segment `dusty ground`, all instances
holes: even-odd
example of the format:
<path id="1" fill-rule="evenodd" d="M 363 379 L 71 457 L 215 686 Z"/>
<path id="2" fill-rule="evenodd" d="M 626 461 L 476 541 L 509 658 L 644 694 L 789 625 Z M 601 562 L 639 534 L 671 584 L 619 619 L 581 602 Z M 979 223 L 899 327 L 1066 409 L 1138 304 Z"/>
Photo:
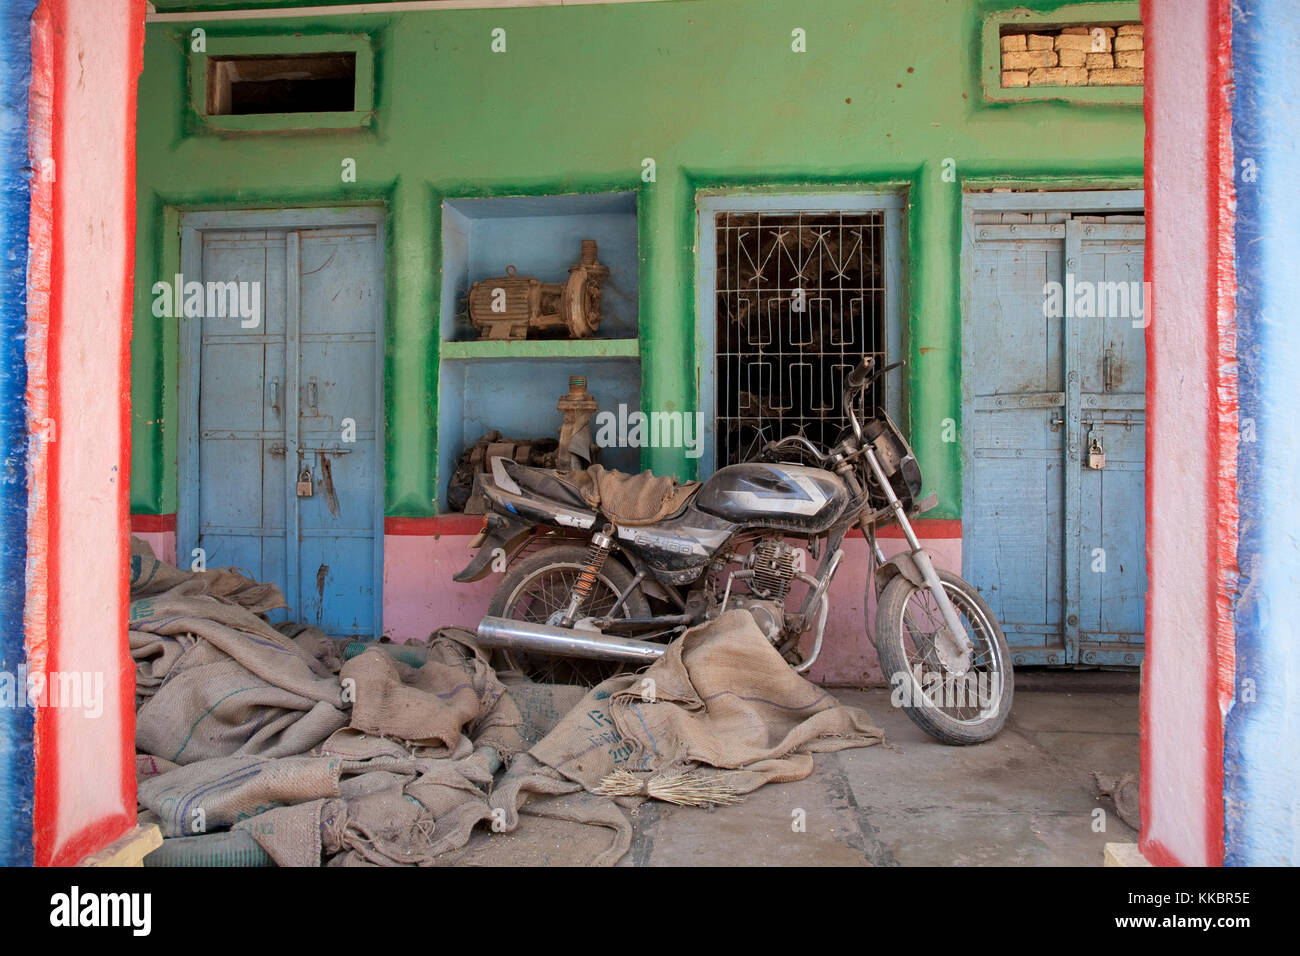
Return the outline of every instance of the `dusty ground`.
<path id="1" fill-rule="evenodd" d="M 946 747 L 930 739 L 889 703 L 887 690 L 834 690 L 843 703 L 861 706 L 885 729 L 893 749 L 880 746 L 817 755 L 814 773 L 803 781 L 762 787 L 736 806 L 701 810 L 650 802 L 635 813 L 635 840 L 620 866 L 741 865 L 893 866 L 956 865 L 1101 866 L 1105 842 L 1135 842 L 1138 833 L 1119 819 L 1109 798 L 1097 798 L 1091 774 L 1095 770 L 1114 776 L 1138 770 L 1138 686 L 1135 674 L 1050 672 L 1019 675 L 1014 711 L 1004 732 L 989 744 L 964 748 Z M 474 862 L 490 865 L 570 865 L 582 862 L 582 852 L 566 840 L 565 825 L 550 823 L 552 838 L 538 845 L 535 828 L 526 847 L 510 834 L 492 836 L 490 850 Z M 1105 832 L 1095 832 L 1093 810 L 1104 809 Z M 803 811 L 804 831 L 794 831 L 796 811 Z"/>
<path id="2" fill-rule="evenodd" d="M 1018 693 L 1010 723 L 994 741 L 977 747 L 954 748 L 935 743 L 890 704 L 886 690 L 834 691 L 842 702 L 865 707 L 898 749 L 875 747 L 818 755 L 814 774 L 803 781 L 761 788 L 738 806 L 705 811 L 659 805 L 641 815 L 632 851 L 621 865 L 1101 865 L 1104 842 L 1134 842 L 1138 834 L 1115 815 L 1109 798 L 1097 799 L 1090 772 L 1118 773 L 1138 770 L 1137 683 L 1111 674 L 1041 675 Z M 1093 831 L 1093 809 L 1105 808 L 1106 832 Z M 795 810 L 806 810 L 806 832 L 792 831 Z"/>

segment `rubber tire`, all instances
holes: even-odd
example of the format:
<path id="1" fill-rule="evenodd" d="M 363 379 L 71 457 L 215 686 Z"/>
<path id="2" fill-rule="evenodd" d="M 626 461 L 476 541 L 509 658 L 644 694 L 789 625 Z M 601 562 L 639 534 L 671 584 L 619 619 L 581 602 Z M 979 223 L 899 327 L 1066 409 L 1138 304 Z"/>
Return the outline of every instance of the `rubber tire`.
<path id="1" fill-rule="evenodd" d="M 512 617 L 507 612 L 507 603 L 518 588 L 540 572 L 557 566 L 571 567 L 579 571 L 586 567 L 589 551 L 587 547 L 575 545 L 554 545 L 537 552 L 509 569 L 491 601 L 487 612 L 489 616 Z M 619 595 L 633 582 L 634 575 L 619 561 L 610 555 L 602 567 L 599 577 Z M 501 649 L 494 654 L 494 665 L 503 670 L 516 670 L 534 680 L 536 671 L 526 664 L 527 656 Z M 639 587 L 629 594 L 621 610 L 624 617 L 650 617 L 651 611 L 647 600 Z M 627 670 L 629 665 L 621 665 L 617 662 L 590 661 L 591 664 L 609 664 L 607 677 Z"/>
<path id="2" fill-rule="evenodd" d="M 902 706 L 905 713 L 917 726 L 942 743 L 959 746 L 982 743 L 993 738 L 1004 726 L 1011 712 L 1014 693 L 1014 675 L 1009 648 L 1000 625 L 990 608 L 976 589 L 957 575 L 945 570 L 936 570 L 940 580 L 950 594 L 955 591 L 976 607 L 989 623 L 997 645 L 1003 677 L 1002 696 L 996 713 L 975 724 L 958 722 L 931 706 Z M 901 634 L 901 616 L 907 601 L 919 588 L 900 573 L 890 581 L 880 598 L 876 616 L 876 644 L 881 667 L 892 689 L 891 675 L 910 672 Z M 914 692 L 915 680 L 910 678 Z"/>

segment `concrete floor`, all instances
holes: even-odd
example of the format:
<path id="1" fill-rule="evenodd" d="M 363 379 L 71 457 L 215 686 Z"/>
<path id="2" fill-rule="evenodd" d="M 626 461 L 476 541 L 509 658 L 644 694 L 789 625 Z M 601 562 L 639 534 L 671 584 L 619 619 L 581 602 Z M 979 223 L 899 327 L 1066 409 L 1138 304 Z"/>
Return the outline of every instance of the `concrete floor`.
<path id="1" fill-rule="evenodd" d="M 1109 798 L 1097 796 L 1092 771 L 1114 776 L 1138 770 L 1138 703 L 1136 674 L 1054 672 L 1019 675 L 1013 715 L 997 739 L 976 747 L 947 747 L 930 739 L 889 703 L 888 690 L 835 690 L 841 702 L 863 707 L 885 731 L 892 747 L 879 746 L 816 755 L 814 773 L 804 781 L 764 786 L 736 806 L 701 810 L 651 802 L 635 813 L 635 841 L 621 866 L 726 865 L 910 866 L 959 865 L 1101 866 L 1106 842 L 1135 842 L 1138 833 L 1119 819 Z M 795 810 L 805 810 L 806 832 L 792 831 Z M 1105 809 L 1105 832 L 1095 832 L 1093 810 Z"/>
<path id="2" fill-rule="evenodd" d="M 816 755 L 814 773 L 802 781 L 764 786 L 734 806 L 701 810 L 649 801 L 630 813 L 634 826 L 633 844 L 618 866 L 915 866 L 944 865 L 1102 866 L 1104 843 L 1136 843 L 1137 832 L 1120 820 L 1109 797 L 1097 797 L 1092 771 L 1114 776 L 1138 770 L 1138 681 L 1135 673 L 1018 672 L 1016 698 L 1009 723 L 994 741 L 974 747 L 948 747 L 933 741 L 890 704 L 887 689 L 832 691 L 842 702 L 863 707 L 886 732 L 889 744 Z M 578 824 L 532 818 L 519 831 L 497 835 L 477 830 L 467 847 L 443 857 L 442 865 L 515 866 L 584 866 L 607 842 Z M 1105 832 L 1094 831 L 1094 809 L 1105 810 Z M 792 830 L 795 810 L 804 810 L 805 832 Z"/>

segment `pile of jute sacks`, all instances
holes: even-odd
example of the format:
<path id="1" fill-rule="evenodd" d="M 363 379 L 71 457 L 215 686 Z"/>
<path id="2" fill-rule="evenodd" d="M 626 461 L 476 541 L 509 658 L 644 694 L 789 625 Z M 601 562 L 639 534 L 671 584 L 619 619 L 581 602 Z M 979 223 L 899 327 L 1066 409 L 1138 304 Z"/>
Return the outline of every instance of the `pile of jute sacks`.
<path id="1" fill-rule="evenodd" d="M 280 588 L 229 569 L 188 572 L 156 559 L 146 543 L 135 540 L 131 562 L 130 648 L 137 667 L 137 771 L 141 822 L 155 822 L 170 839 L 244 829 L 278 866 L 435 865 L 511 862 L 490 845 L 507 834 L 515 858 L 530 862 L 529 838 L 554 839 L 545 822 L 566 824 L 566 848 L 587 863 L 611 866 L 627 853 L 634 833 L 629 811 L 678 785 L 698 803 L 728 803 L 766 783 L 804 779 L 812 772 L 814 753 L 878 743 L 884 736 L 861 709 L 840 706 L 830 694 L 793 673 L 744 612 L 731 612 L 685 633 L 648 669 L 611 678 L 591 689 L 502 681 L 466 628 L 439 628 L 422 644 L 370 644 L 349 659 L 348 645 L 308 626 L 267 623 L 266 613 L 286 606 Z"/>

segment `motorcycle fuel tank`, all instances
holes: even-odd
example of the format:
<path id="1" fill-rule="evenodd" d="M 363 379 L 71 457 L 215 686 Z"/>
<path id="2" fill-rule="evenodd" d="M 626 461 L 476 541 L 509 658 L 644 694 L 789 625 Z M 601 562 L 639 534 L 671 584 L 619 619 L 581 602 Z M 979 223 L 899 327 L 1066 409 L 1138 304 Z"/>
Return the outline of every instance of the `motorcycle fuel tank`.
<path id="1" fill-rule="evenodd" d="M 707 480 L 694 499 L 694 504 L 702 511 L 740 525 L 809 534 L 821 533 L 832 527 L 848 503 L 848 490 L 838 476 L 825 470 L 795 464 L 750 462 L 723 467 Z"/>

